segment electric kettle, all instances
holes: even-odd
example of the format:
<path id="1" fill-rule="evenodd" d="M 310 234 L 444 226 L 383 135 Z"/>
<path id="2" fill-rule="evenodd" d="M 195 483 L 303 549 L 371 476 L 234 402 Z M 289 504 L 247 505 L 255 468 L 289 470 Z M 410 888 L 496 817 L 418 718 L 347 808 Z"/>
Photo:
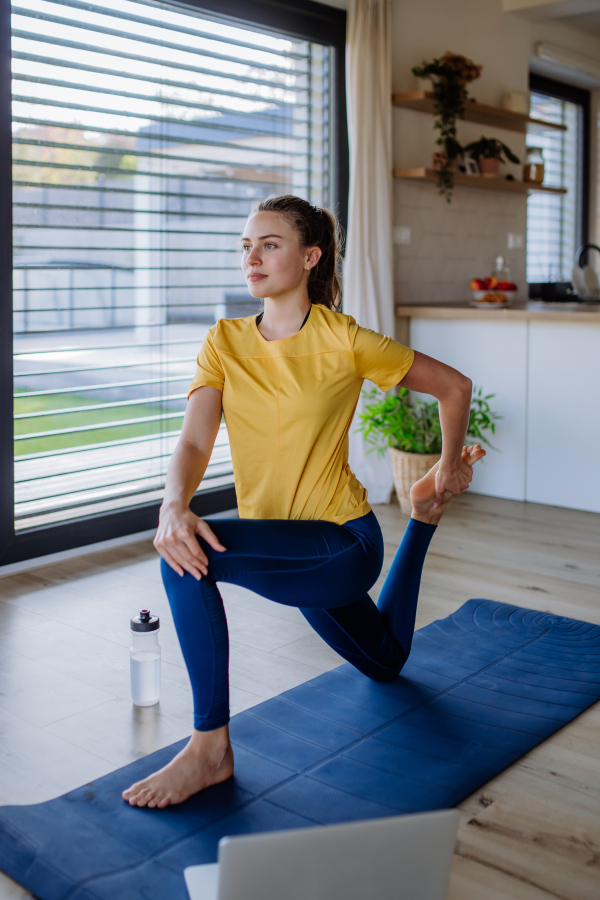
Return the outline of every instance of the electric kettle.
<path id="1" fill-rule="evenodd" d="M 586 253 L 590 249 L 595 249 L 600 253 L 600 247 L 594 244 L 588 243 L 578 249 L 575 256 L 575 265 L 572 271 L 572 281 L 576 292 L 580 300 L 596 300 L 600 299 L 600 284 L 598 275 L 594 268 L 588 264 L 582 267 L 582 261 Z"/>

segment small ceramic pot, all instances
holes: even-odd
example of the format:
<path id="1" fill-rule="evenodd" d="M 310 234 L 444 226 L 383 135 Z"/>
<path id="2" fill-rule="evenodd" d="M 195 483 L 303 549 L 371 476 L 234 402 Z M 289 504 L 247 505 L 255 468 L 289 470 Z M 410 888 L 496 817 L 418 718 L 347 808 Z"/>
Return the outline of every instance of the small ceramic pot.
<path id="1" fill-rule="evenodd" d="M 503 108 L 510 111 L 518 113 L 522 115 L 529 115 L 530 103 L 530 93 L 516 90 L 507 92 L 504 96 L 503 103 Z"/>
<path id="2" fill-rule="evenodd" d="M 415 77 L 416 85 L 416 89 L 424 91 L 429 92 L 433 91 L 434 87 L 433 81 L 429 78 L 425 78 Z"/>
<path id="3" fill-rule="evenodd" d="M 499 167 L 499 159 L 480 157 L 477 161 L 480 173 L 484 177 L 495 177 L 498 175 Z"/>

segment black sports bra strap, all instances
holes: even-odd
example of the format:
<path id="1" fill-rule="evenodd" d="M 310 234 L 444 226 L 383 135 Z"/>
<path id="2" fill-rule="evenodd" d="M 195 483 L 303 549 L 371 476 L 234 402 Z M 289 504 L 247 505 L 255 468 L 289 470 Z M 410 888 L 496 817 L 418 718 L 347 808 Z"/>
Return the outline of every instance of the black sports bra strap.
<path id="1" fill-rule="evenodd" d="M 311 307 L 308 311 L 299 330 L 302 330 L 308 319 L 312 308 L 312 304 Z M 256 318 L 256 325 L 260 324 L 264 314 L 264 310 L 263 312 L 259 313 Z"/>

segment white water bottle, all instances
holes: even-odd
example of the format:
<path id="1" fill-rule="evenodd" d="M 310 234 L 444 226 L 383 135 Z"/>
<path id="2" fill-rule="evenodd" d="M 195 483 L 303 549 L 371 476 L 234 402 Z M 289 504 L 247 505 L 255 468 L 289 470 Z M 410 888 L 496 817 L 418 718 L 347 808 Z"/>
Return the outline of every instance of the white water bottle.
<path id="1" fill-rule="evenodd" d="M 130 659 L 130 673 L 131 693 L 133 702 L 136 706 L 145 707 L 154 705 L 158 703 L 160 694 L 161 670 L 161 649 L 158 643 L 158 634 L 160 626 L 160 618 L 151 615 L 149 610 L 142 610 L 139 615 L 132 618 L 130 624 L 131 636 Z"/>

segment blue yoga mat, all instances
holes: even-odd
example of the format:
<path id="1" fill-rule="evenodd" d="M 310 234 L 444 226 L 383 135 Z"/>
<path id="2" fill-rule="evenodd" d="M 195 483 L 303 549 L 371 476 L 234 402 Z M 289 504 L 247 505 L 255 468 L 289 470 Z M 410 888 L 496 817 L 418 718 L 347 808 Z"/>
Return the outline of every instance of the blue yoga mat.
<path id="1" fill-rule="evenodd" d="M 452 615 L 416 632 L 411 656 L 399 679 L 389 684 L 373 683 L 346 664 L 232 718 L 231 729 L 236 759 L 235 778 L 165 810 L 133 809 L 119 798 L 122 790 L 166 763 L 186 743 L 181 741 L 54 800 L 38 805 L 0 808 L 0 868 L 42 900 L 188 900 L 182 872 L 187 865 L 214 861 L 221 836 L 332 823 L 443 808 L 455 805 L 600 698 L 600 626 L 485 600 L 470 600 Z"/>

